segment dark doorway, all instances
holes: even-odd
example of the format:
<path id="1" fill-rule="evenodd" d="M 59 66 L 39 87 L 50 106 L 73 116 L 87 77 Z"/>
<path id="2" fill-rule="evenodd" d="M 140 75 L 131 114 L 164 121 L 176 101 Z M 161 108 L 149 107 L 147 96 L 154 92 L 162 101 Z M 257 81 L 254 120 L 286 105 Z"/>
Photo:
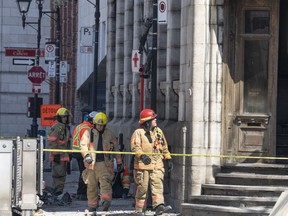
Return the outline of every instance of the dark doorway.
<path id="1" fill-rule="evenodd" d="M 276 138 L 277 142 L 276 147 L 276 153 L 277 157 L 288 157 L 288 12 L 288 0 L 281 0 L 280 3 L 279 28 L 279 42 L 278 65 L 278 83 L 277 106 L 277 127 L 276 132 L 277 136 Z M 277 160 L 278 163 L 288 163 L 288 160 Z"/>

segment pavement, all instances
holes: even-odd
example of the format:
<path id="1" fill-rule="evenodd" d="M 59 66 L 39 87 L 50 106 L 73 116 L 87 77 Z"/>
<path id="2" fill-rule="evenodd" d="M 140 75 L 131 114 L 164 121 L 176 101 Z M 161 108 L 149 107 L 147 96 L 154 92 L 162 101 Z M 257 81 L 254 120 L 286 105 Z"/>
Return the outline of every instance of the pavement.
<path id="1" fill-rule="evenodd" d="M 68 192 L 72 200 L 72 203 L 44 203 L 39 210 L 37 215 L 40 216 L 88 216 L 87 209 L 88 209 L 87 205 L 87 201 L 81 201 L 76 199 L 75 197 L 78 185 L 79 171 L 72 171 L 70 175 L 67 175 L 65 184 L 64 193 Z M 103 212 L 101 205 L 97 210 L 97 215 L 112 215 L 114 216 L 135 215 L 134 207 L 132 206 L 133 198 L 125 198 L 127 199 L 120 198 L 116 199 L 114 198 L 111 203 L 111 206 L 108 212 Z M 43 172 L 43 178 L 45 182 L 46 188 L 52 188 L 52 176 L 51 172 Z M 145 213 L 146 216 L 154 215 L 155 212 L 148 210 Z M 174 212 L 176 213 L 163 214 L 163 215 L 176 216 L 181 214 Z"/>

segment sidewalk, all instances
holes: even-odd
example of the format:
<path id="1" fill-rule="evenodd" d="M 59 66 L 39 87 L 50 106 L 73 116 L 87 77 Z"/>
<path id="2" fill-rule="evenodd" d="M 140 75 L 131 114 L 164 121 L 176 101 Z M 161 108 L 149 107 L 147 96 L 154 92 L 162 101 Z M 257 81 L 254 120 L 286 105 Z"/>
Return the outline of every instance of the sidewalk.
<path id="1" fill-rule="evenodd" d="M 67 175 L 66 180 L 64 191 L 69 193 L 72 199 L 72 202 L 69 206 L 68 204 L 63 206 L 47 205 L 44 204 L 40 209 L 43 210 L 43 214 L 39 214 L 39 216 L 82 216 L 87 215 L 84 213 L 87 208 L 87 201 L 80 201 L 74 198 L 76 193 L 78 184 L 79 172 L 77 171 L 72 171 L 70 175 Z M 135 212 L 132 206 L 133 200 L 134 199 L 130 198 L 124 199 L 121 198 L 112 200 L 110 210 L 107 212 L 103 212 L 101 206 L 98 208 L 97 215 L 111 215 L 116 216 L 133 215 Z M 44 172 L 43 177 L 47 187 L 52 187 L 52 176 L 51 172 Z M 154 211 L 146 211 L 145 215 L 154 215 Z M 164 214 L 167 215 L 172 216 L 181 215 L 175 213 Z"/>

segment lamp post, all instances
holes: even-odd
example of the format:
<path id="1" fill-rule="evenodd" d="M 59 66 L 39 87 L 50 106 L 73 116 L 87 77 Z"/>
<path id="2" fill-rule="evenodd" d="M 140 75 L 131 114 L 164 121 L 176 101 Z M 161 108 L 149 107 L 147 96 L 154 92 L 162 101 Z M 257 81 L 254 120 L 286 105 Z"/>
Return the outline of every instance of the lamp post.
<path id="1" fill-rule="evenodd" d="M 19 11 L 22 15 L 22 23 L 23 29 L 25 28 L 26 14 L 29 10 L 30 6 L 32 0 L 17 0 L 18 7 Z"/>
<path id="2" fill-rule="evenodd" d="M 59 85 L 60 79 L 59 80 L 60 74 L 60 44 L 61 36 L 60 13 L 60 8 L 58 4 L 56 11 L 43 11 L 43 4 L 44 0 L 36 0 L 37 6 L 38 4 L 38 9 L 39 13 L 38 22 L 26 22 L 26 15 L 29 10 L 30 5 L 32 0 L 16 0 L 19 10 L 22 15 L 22 23 L 23 29 L 25 28 L 25 24 L 27 24 L 31 26 L 32 27 L 30 24 L 37 24 L 37 29 L 33 27 L 34 28 L 37 32 L 37 42 L 36 57 L 35 62 L 38 67 L 39 65 L 40 50 L 41 34 L 41 26 L 42 14 L 55 13 L 57 14 L 57 18 L 56 23 L 57 23 L 56 30 L 56 64 L 55 95 L 55 103 L 59 105 L 60 99 L 60 83 Z M 31 132 L 30 136 L 33 137 L 37 137 L 38 128 L 37 119 L 38 94 L 34 93 L 33 117 L 33 118 L 31 126 Z"/>
<path id="3" fill-rule="evenodd" d="M 43 5 L 43 1 L 45 0 L 36 0 L 36 2 L 38 5 L 38 9 L 39 13 L 37 25 L 37 43 L 36 56 L 36 60 L 35 62 L 38 67 L 39 65 L 40 50 L 41 32 L 41 24 Z M 38 130 L 37 117 L 37 109 L 38 97 L 38 93 L 34 93 L 33 115 L 33 117 L 31 127 L 30 137 L 37 137 Z M 30 5 L 32 0 L 16 0 L 18 5 L 19 10 L 22 15 L 22 23 L 23 29 L 25 28 L 26 20 L 26 15 L 29 10 Z"/>

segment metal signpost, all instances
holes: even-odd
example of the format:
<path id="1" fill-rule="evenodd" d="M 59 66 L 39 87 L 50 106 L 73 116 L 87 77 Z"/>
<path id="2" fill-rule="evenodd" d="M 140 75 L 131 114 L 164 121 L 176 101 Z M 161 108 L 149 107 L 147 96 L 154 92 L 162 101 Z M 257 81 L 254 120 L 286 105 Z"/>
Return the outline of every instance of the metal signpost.
<path id="1" fill-rule="evenodd" d="M 44 81 L 46 77 L 46 73 L 44 69 L 40 66 L 33 66 L 32 68 L 28 70 L 28 75 L 27 73 L 28 78 L 33 84 L 33 90 L 32 90 L 34 94 L 34 104 L 33 111 L 34 114 L 31 127 L 31 137 L 37 137 L 38 128 L 37 119 L 37 114 L 38 103 L 37 105 L 38 99 L 38 92 L 39 94 L 41 90 L 37 89 L 38 90 L 35 90 L 35 86 L 40 86 L 40 84 Z"/>

